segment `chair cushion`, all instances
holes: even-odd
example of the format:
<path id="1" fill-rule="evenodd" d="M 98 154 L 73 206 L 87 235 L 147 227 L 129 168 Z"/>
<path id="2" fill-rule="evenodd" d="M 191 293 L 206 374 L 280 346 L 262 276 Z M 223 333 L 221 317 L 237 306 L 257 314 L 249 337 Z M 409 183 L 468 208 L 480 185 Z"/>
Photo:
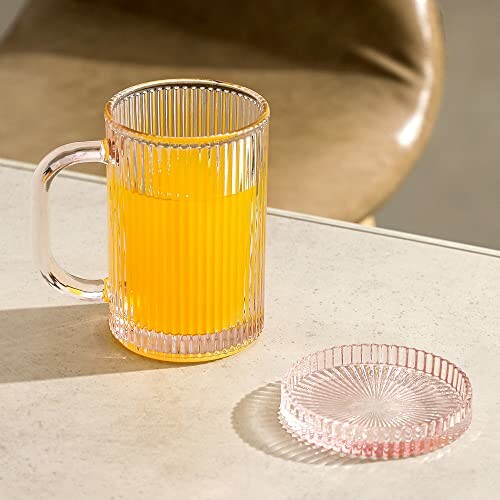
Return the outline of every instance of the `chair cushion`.
<path id="1" fill-rule="evenodd" d="M 253 88 L 267 98 L 271 106 L 271 135 L 269 189 L 269 206 L 358 222 L 374 210 L 401 182 L 421 149 L 434 117 L 439 85 L 438 73 L 430 77 L 413 61 L 400 61 L 376 48 L 345 44 L 353 52 L 346 62 L 338 54 L 329 63 L 309 64 L 300 58 L 298 63 L 280 50 L 219 38 L 149 16 L 137 16 L 111 5 L 100 5 L 98 11 L 86 2 L 51 2 L 32 2 L 0 51 L 0 104 L 6 120 L 0 121 L 0 156 L 35 161 L 52 148 L 67 142 L 100 138 L 103 134 L 102 110 L 107 99 L 123 88 L 141 81 L 182 77 L 214 78 L 238 83 Z M 411 42 L 421 41 L 421 57 L 439 71 L 438 57 L 429 46 L 415 35 Z M 103 173 L 103 167 L 91 167 L 95 173 Z"/>

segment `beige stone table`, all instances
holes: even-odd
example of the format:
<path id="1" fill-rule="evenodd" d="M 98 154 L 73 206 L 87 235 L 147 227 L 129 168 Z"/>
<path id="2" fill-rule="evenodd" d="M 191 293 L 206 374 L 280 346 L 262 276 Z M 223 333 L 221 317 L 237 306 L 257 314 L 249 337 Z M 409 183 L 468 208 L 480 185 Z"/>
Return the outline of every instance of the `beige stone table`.
<path id="1" fill-rule="evenodd" d="M 448 499 L 493 498 L 500 487 L 500 342 L 500 252 L 330 221 L 271 211 L 268 221 L 266 324 L 262 338 L 241 354 L 208 364 L 188 365 L 163 364 L 133 355 L 114 341 L 108 331 L 105 305 L 78 304 L 46 287 L 32 267 L 30 233 L 30 166 L 5 161 L 0 168 L 0 498 L 69 499 L 89 498 L 236 499 Z M 292 361 L 304 354 L 330 345 L 363 341 L 405 344 L 436 352 L 458 363 L 471 377 L 474 393 L 474 416 L 470 430 L 453 445 L 427 456 L 390 462 L 361 462 L 316 451 L 294 442 L 278 425 L 279 379 Z M 56 181 L 52 198 L 55 257 L 74 272 L 100 277 L 106 269 L 105 188 L 100 179 L 68 175 Z"/>

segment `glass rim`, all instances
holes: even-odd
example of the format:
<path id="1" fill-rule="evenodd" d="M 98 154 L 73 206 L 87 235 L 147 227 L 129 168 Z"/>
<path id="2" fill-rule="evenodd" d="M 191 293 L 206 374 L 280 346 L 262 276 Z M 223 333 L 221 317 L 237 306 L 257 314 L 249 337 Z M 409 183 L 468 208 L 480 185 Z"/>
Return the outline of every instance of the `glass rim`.
<path id="1" fill-rule="evenodd" d="M 112 131 L 141 142 L 163 145 L 168 145 L 184 147 L 197 147 L 217 143 L 226 143 L 246 136 L 267 124 L 270 116 L 270 107 L 265 98 L 251 89 L 240 85 L 217 80 L 209 79 L 176 78 L 170 79 L 156 80 L 137 84 L 122 90 L 109 99 L 104 108 L 104 114 L 105 122 L 111 127 Z M 244 126 L 227 133 L 199 135 L 186 137 L 181 137 L 147 134 L 122 124 L 114 118 L 113 112 L 117 104 L 130 95 L 137 93 L 167 86 L 174 87 L 210 87 L 216 90 L 224 90 L 245 95 L 254 100 L 261 107 L 259 115 L 255 120 Z"/>

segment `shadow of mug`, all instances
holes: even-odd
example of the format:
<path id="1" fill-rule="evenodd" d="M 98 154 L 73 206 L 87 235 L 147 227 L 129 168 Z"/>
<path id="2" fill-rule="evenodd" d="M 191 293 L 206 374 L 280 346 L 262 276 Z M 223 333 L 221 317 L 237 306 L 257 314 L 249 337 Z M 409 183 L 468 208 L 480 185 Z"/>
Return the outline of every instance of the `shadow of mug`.
<path id="1" fill-rule="evenodd" d="M 135 371 L 171 368 L 186 365 L 155 361 L 132 353 L 119 344 L 110 333 L 108 323 L 108 304 L 80 304 L 78 305 L 7 310 L 0 311 L 0 367 L 0 383 L 16 382 Z"/>

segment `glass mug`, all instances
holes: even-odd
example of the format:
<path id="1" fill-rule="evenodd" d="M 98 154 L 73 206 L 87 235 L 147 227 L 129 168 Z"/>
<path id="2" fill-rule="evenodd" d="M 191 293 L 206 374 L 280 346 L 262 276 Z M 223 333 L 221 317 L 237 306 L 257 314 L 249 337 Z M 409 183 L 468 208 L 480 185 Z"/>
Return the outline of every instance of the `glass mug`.
<path id="1" fill-rule="evenodd" d="M 242 350 L 258 337 L 263 327 L 264 299 L 264 273 L 269 107 L 262 97 L 250 89 L 217 81 L 188 79 L 156 81 L 137 85 L 119 92 L 106 104 L 104 112 L 106 140 L 73 143 L 57 148 L 42 159 L 34 175 L 34 234 L 35 258 L 43 278 L 55 289 L 83 300 L 109 302 L 110 328 L 115 338 L 132 351 L 152 358 L 171 361 L 206 361 L 224 357 Z M 64 271 L 51 256 L 48 223 L 48 193 L 53 177 L 67 167 L 84 162 L 101 162 L 107 167 L 109 277 L 103 280 L 83 279 Z"/>

